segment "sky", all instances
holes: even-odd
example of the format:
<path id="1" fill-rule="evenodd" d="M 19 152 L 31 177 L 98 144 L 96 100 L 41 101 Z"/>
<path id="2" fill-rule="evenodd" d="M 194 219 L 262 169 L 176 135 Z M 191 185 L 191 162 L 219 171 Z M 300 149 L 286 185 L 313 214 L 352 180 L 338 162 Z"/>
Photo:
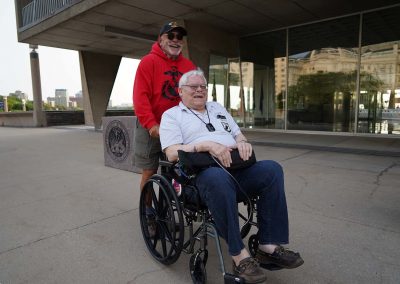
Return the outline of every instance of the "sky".
<path id="1" fill-rule="evenodd" d="M 7 96 L 17 90 L 19 90 L 27 94 L 30 100 L 33 100 L 30 66 L 30 49 L 28 44 L 17 42 L 17 36 L 15 14 L 14 1 L 11 0 L 1 1 L 0 16 L 1 37 L 0 52 L 0 95 Z M 42 98 L 45 102 L 48 97 L 54 97 L 55 89 L 67 89 L 68 95 L 73 96 L 82 89 L 79 64 L 79 56 L 77 51 L 41 46 L 37 50 L 39 56 L 42 93 Z M 111 96 L 112 105 L 132 104 L 132 92 L 135 73 L 139 61 L 123 57 L 120 66 Z"/>

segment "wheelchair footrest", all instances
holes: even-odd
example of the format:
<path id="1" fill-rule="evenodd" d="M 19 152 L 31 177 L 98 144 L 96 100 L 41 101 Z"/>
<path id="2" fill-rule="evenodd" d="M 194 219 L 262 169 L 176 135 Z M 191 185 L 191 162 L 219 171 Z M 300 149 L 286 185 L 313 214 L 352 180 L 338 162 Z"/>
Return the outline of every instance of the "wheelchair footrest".
<path id="1" fill-rule="evenodd" d="M 274 271 L 283 269 L 283 267 L 277 265 L 272 263 L 264 264 L 265 263 L 260 263 L 260 267 L 271 271 Z"/>
<path id="2" fill-rule="evenodd" d="M 246 281 L 242 278 L 238 276 L 232 274 L 226 273 L 224 275 L 224 284 L 244 284 L 245 282 Z"/>

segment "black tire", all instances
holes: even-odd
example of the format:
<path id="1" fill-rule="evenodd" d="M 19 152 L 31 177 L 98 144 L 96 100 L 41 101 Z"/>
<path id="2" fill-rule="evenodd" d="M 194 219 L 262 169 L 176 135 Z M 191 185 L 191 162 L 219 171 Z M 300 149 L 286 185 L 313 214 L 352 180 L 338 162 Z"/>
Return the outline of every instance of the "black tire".
<path id="1" fill-rule="evenodd" d="M 141 193 L 139 206 L 140 216 L 140 221 L 142 233 L 145 243 L 151 254 L 157 261 L 166 265 L 174 263 L 179 257 L 182 250 L 184 239 L 184 225 L 182 209 L 177 196 L 170 182 L 162 176 L 158 175 L 153 175 L 145 184 Z M 154 230 L 149 231 L 149 223 L 152 222 Z M 149 216 L 147 210 L 151 210 L 153 214 Z"/>
<path id="2" fill-rule="evenodd" d="M 205 266 L 206 266 L 207 257 L 208 256 L 204 255 L 204 260 L 201 256 L 201 252 L 196 252 L 198 253 L 193 254 L 190 259 L 189 265 L 191 277 L 194 284 L 205 284 L 207 281 L 207 274 Z"/>
<path id="3" fill-rule="evenodd" d="M 254 234 L 249 237 L 248 244 L 249 251 L 252 257 L 255 257 L 256 253 L 258 249 L 259 242 L 258 235 L 256 234 Z"/>

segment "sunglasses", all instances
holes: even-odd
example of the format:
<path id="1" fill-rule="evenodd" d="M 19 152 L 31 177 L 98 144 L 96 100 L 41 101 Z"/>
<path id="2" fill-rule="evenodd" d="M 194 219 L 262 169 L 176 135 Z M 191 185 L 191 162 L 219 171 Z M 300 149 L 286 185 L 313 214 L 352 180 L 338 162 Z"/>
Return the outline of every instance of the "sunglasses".
<path id="1" fill-rule="evenodd" d="M 177 40 L 181 40 L 183 39 L 183 35 L 180 33 L 172 32 L 168 32 L 167 34 L 167 38 L 170 40 L 174 40 L 176 38 Z"/>

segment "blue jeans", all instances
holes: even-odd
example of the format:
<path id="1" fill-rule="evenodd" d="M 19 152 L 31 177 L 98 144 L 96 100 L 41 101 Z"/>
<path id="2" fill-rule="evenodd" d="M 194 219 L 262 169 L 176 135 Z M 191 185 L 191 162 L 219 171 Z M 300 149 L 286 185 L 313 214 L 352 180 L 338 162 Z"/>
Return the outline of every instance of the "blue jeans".
<path id="1" fill-rule="evenodd" d="M 282 167 L 277 162 L 269 160 L 260 161 L 248 168 L 230 172 L 239 183 L 241 187 L 249 197 L 259 197 L 257 204 L 257 219 L 259 231 L 258 234 L 260 244 L 288 244 L 288 218 L 286 200 L 284 189 L 284 180 Z M 201 200 L 207 205 L 212 215 L 216 225 L 218 233 L 228 244 L 230 255 L 234 256 L 239 254 L 241 250 L 245 247 L 241 238 L 238 218 L 238 201 L 245 201 L 245 196 L 238 188 L 236 184 L 228 174 L 223 169 L 216 167 L 211 167 L 199 173 L 196 178 L 195 182 L 199 192 Z"/>

